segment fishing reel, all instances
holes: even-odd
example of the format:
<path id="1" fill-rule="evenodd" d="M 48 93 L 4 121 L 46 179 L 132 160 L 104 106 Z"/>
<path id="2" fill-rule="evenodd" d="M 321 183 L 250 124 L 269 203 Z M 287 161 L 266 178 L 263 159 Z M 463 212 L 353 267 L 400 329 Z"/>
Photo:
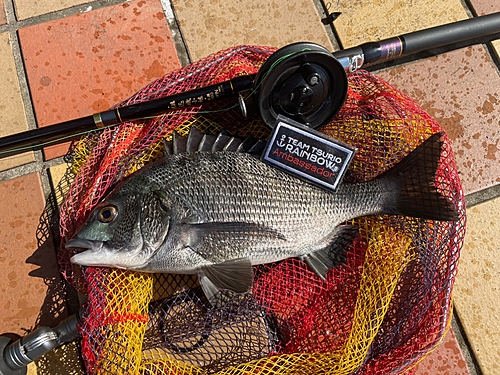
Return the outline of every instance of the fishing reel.
<path id="1" fill-rule="evenodd" d="M 284 47 L 278 50 L 268 58 L 257 73 L 252 90 L 247 90 L 255 95 L 248 95 L 244 92 L 240 94 L 240 105 L 243 115 L 247 115 L 251 106 L 257 109 L 262 119 L 267 126 L 273 128 L 277 118 L 280 114 L 312 128 L 318 129 L 330 122 L 340 110 L 347 96 L 348 82 L 344 66 L 325 48 L 317 44 L 305 42 L 299 42 Z"/>

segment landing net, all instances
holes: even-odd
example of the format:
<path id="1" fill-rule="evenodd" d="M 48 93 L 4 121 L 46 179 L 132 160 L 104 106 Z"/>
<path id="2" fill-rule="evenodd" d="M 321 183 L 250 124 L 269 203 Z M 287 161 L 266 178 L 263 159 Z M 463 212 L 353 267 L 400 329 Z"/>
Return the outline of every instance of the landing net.
<path id="1" fill-rule="evenodd" d="M 361 235 L 349 249 L 346 264 L 331 271 L 325 283 L 296 258 L 256 267 L 252 294 L 235 297 L 222 307 L 214 308 L 206 301 L 195 276 L 141 273 L 105 268 L 80 268 L 68 262 L 73 253 L 64 246 L 107 192 L 126 176 L 163 155 L 163 138 L 170 138 L 174 129 L 185 135 L 192 124 L 202 131 L 215 134 L 224 128 L 234 135 L 266 138 L 270 132 L 257 116 L 243 119 L 235 98 L 220 102 L 187 108 L 141 122 L 128 123 L 85 136 L 70 153 L 71 160 L 61 190 L 66 197 L 60 208 L 60 231 L 62 246 L 58 255 L 62 273 L 69 282 L 89 297 L 85 315 L 79 326 L 82 337 L 82 356 L 89 374 L 352 374 L 392 374 L 411 373 L 418 362 L 439 344 L 448 328 L 452 313 L 452 289 L 465 230 L 465 203 L 450 144 L 446 137 L 436 183 L 440 191 L 454 203 L 460 215 L 458 223 L 440 222 L 385 215 L 364 217 L 352 221 L 360 227 Z M 432 134 L 442 131 L 441 127 L 412 100 L 379 78 L 364 70 L 349 76 L 349 90 L 346 103 L 337 117 L 322 132 L 358 148 L 346 181 L 355 182 L 370 180 L 393 166 Z M 266 47 L 242 46 L 222 51 L 178 70 L 150 84 L 120 106 L 170 95 L 247 74 L 255 73 L 274 50 Z"/>

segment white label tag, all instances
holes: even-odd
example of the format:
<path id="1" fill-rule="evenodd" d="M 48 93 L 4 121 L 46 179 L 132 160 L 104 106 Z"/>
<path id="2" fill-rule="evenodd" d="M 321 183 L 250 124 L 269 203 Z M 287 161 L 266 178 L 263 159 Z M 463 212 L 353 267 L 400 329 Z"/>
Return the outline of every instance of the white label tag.
<path id="1" fill-rule="evenodd" d="M 340 184 L 355 154 L 356 148 L 329 137 L 324 134 L 283 116 L 279 115 L 273 131 L 260 160 L 279 168 L 295 176 L 301 177 L 322 187 L 335 191 Z"/>

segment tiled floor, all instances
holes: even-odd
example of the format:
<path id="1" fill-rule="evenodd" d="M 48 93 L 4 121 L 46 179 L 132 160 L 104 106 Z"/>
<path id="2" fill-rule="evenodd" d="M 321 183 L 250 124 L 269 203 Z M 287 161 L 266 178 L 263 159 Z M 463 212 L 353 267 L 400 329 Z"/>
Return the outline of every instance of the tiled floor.
<path id="1" fill-rule="evenodd" d="M 18 31 L 20 43 L 38 125 L 44 126 L 85 116 L 108 109 L 114 104 L 121 102 L 153 80 L 180 66 L 160 1 L 144 1 L 124 3 L 23 28 Z M 48 159 L 62 155 L 67 151 L 67 147 L 55 146 L 46 150 Z"/>
<path id="2" fill-rule="evenodd" d="M 499 0 L 388 0 L 364 1 L 276 0 L 224 0 L 202 1 L 162 0 L 103 1 L 69 0 L 0 0 L 0 89 L 3 94 L 0 103 L 0 137 L 94 113 L 123 100 L 151 81 L 180 66 L 186 55 L 193 61 L 233 45 L 249 44 L 279 47 L 297 41 L 312 41 L 331 49 L 351 47 L 367 41 L 380 39 L 466 18 L 500 11 Z M 470 206 L 468 210 L 468 229 L 454 292 L 456 314 L 460 317 L 439 347 L 416 367 L 415 374 L 498 374 L 500 359 L 499 254 L 500 199 L 482 202 L 488 198 L 500 196 L 500 81 L 499 66 L 500 39 L 492 43 L 468 46 L 431 57 L 389 67 L 376 73 L 413 98 L 445 128 L 451 140 L 464 191 Z M 57 271 L 52 237 L 37 242 L 37 225 L 48 195 L 64 171 L 62 157 L 66 148 L 59 146 L 47 149 L 45 154 L 37 152 L 0 160 L 0 271 L 4 276 L 0 283 L 3 308 L 0 314 L 0 334 L 9 332 L 22 334 L 39 324 L 53 326 L 72 311 L 66 302 L 67 293 Z M 81 373 L 75 347 L 68 346 L 30 368 L 30 373 L 57 374 Z M 335 23 L 335 32 L 320 22 L 326 8 L 344 13 Z"/>

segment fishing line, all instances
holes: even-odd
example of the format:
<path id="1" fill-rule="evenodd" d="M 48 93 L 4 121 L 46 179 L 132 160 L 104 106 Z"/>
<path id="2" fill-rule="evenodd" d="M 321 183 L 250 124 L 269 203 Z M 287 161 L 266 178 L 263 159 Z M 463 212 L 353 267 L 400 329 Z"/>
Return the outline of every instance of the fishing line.
<path id="1" fill-rule="evenodd" d="M 115 126 L 117 124 L 113 125 L 104 126 L 100 128 L 86 131 L 72 135 L 58 138 L 53 140 L 44 142 L 39 144 L 40 145 L 22 147 L 14 149 L 10 149 L 5 151 L 0 151 L 0 155 L 6 153 L 15 152 L 19 151 L 24 152 L 30 151 L 36 147 L 41 147 L 48 146 L 59 141 L 66 139 L 73 138 L 77 136 L 83 135 L 94 132 L 98 131 Z"/>
<path id="2" fill-rule="evenodd" d="M 10 149 L 6 151 L 0 151 L 0 155 L 13 152 L 26 152 L 31 151 L 37 147 L 42 147 L 49 146 L 54 143 L 79 136 L 81 136 L 112 127 L 120 124 L 114 124 L 99 128 L 85 131 L 69 136 L 65 136 L 49 141 L 44 142 L 34 146 L 28 146 L 15 149 Z M 308 51 L 311 49 L 303 49 L 281 57 L 274 62 L 269 69 L 263 76 L 262 79 L 248 95 L 243 99 L 247 99 L 256 93 L 260 88 L 264 80 L 271 71 L 280 63 L 284 60 L 292 56 L 302 52 Z M 241 104 L 237 103 L 231 106 L 217 110 L 197 111 L 190 111 L 192 112 L 185 111 L 181 114 L 208 114 L 225 112 L 236 108 Z M 148 120 L 165 116 L 175 115 L 175 113 L 167 113 L 169 112 L 156 116 L 144 117 L 140 119 L 134 120 L 134 122 L 144 120 Z"/>
<path id="3" fill-rule="evenodd" d="M 294 52 L 287 55 L 283 56 L 278 59 L 271 65 L 270 69 L 266 72 L 262 78 L 262 79 L 250 93 L 243 99 L 247 99 L 257 92 L 260 87 L 267 76 L 280 62 L 292 56 L 302 52 L 308 51 L 311 49 L 302 49 L 304 50 Z M 232 106 L 218 110 L 204 111 L 198 111 L 197 113 L 205 114 L 216 113 L 227 111 L 228 111 L 235 108 L 239 106 L 239 103 L 237 103 Z"/>

